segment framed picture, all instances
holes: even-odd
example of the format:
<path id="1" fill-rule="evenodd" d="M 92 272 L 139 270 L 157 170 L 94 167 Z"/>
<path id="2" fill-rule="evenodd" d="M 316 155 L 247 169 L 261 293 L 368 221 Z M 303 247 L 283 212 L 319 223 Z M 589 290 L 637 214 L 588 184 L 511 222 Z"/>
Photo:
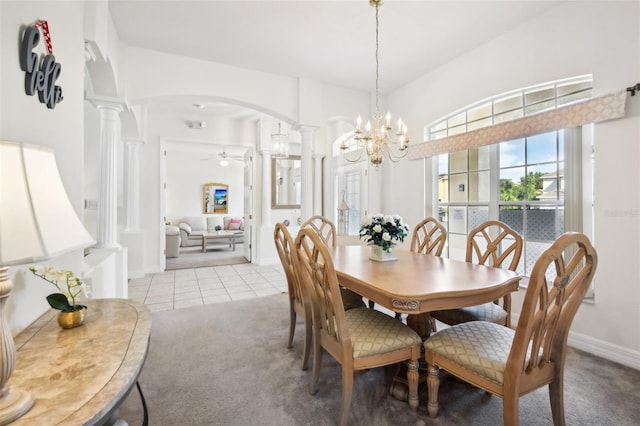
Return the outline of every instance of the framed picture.
<path id="1" fill-rule="evenodd" d="M 224 214 L 228 213 L 228 185 L 221 183 L 205 183 L 203 186 L 203 214 Z"/>

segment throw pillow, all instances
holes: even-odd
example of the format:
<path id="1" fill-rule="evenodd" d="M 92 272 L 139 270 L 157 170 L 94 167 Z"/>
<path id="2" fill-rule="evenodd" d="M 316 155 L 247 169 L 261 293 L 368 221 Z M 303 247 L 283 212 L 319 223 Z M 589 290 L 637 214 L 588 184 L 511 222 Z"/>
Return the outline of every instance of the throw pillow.
<path id="1" fill-rule="evenodd" d="M 242 219 L 238 219 L 232 218 L 229 224 L 229 230 L 239 230 L 242 223 Z"/>
<path id="2" fill-rule="evenodd" d="M 186 223 L 183 222 L 179 224 L 179 228 L 187 232 L 187 234 L 190 234 L 192 231 L 192 229 L 190 225 Z"/>

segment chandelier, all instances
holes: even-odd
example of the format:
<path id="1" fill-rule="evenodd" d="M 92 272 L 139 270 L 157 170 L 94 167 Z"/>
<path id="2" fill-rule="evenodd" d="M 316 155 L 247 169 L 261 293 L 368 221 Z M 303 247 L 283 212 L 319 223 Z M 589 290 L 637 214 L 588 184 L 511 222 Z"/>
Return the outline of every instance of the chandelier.
<path id="1" fill-rule="evenodd" d="M 361 116 L 357 118 L 356 127 L 353 138 L 356 142 L 360 154 L 355 158 L 349 158 L 347 149 L 351 148 L 346 138 L 340 146 L 344 158 L 350 162 L 359 162 L 365 151 L 372 165 L 378 166 L 383 162 L 385 154 L 393 162 L 397 162 L 407 155 L 409 140 L 406 126 L 400 118 L 398 121 L 394 139 L 391 123 L 391 115 L 388 111 L 383 121 L 379 108 L 379 59 L 379 29 L 378 8 L 383 5 L 383 0 L 369 0 L 369 4 L 376 9 L 376 37 L 375 54 L 376 70 L 375 89 L 376 113 L 368 120 L 363 129 Z"/>
<path id="2" fill-rule="evenodd" d="M 289 154 L 289 145 L 288 134 L 282 133 L 281 128 L 281 122 L 278 122 L 278 129 L 277 133 L 271 133 L 271 154 L 272 158 L 288 158 Z"/>

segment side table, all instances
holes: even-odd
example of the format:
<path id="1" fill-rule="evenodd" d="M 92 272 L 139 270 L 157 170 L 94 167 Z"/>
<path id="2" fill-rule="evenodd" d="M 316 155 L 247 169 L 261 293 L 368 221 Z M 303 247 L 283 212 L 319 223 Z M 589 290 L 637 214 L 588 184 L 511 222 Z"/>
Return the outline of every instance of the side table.
<path id="1" fill-rule="evenodd" d="M 136 384 L 148 352 L 151 323 L 151 314 L 146 306 L 127 299 L 95 299 L 86 301 L 87 309 L 84 325 L 71 329 L 62 329 L 57 323 L 57 310 L 49 310 L 28 327 L 15 337 L 16 355 L 16 366 L 8 384 L 29 392 L 35 401 L 33 408 L 10 425 L 97 425 L 108 424 L 117 421 L 117 408 Z M 142 397 L 146 420 L 146 405 Z"/>

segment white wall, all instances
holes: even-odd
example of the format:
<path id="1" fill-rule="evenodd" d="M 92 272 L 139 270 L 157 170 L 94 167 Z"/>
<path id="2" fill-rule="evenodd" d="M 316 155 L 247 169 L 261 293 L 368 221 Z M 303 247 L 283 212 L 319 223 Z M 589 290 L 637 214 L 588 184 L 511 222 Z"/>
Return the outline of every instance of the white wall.
<path id="1" fill-rule="evenodd" d="M 640 2 L 567 2 L 405 86 L 390 97 L 391 110 L 407 118 L 413 141 L 422 141 L 422 127 L 453 111 L 489 96 L 526 86 L 572 76 L 593 73 L 595 95 L 621 90 L 640 81 Z M 570 341 L 573 345 L 640 368 L 640 309 L 640 246 L 640 198 L 639 183 L 640 97 L 628 97 L 627 118 L 595 125 L 595 234 L 594 243 L 599 255 L 594 304 L 583 304 L 575 318 Z M 421 173 L 422 163 L 422 159 L 386 169 L 389 183 L 384 196 L 385 208 L 397 205 L 400 214 L 409 220 L 421 206 L 418 200 L 432 180 Z M 411 191 L 393 191 L 407 182 L 417 183 Z M 519 313 L 523 291 L 514 299 L 514 312 Z"/>
<path id="2" fill-rule="evenodd" d="M 84 135 L 83 91 L 84 87 L 83 22 L 83 2 L 17 1 L 2 1 L 0 3 L 0 50 L 1 54 L 0 69 L 0 139 L 17 141 L 50 147 L 55 150 L 59 170 L 68 195 L 77 212 L 82 218 L 83 187 Z M 46 19 L 49 24 L 56 61 L 61 64 L 61 74 L 56 84 L 61 86 L 64 98 L 53 110 L 40 103 L 37 96 L 27 96 L 24 91 L 24 72 L 20 69 L 18 52 L 23 26 L 32 24 L 39 19 Z M 45 297 L 56 289 L 39 278 L 24 274 L 26 267 L 11 267 L 10 274 L 14 284 L 14 289 L 7 306 L 7 315 L 11 328 L 14 333 L 27 326 L 48 308 Z M 82 250 L 68 255 L 41 263 L 71 269 L 77 274 L 82 273 Z M 34 51 L 38 53 L 46 52 L 43 39 Z"/>
<path id="3" fill-rule="evenodd" d="M 219 165 L 217 156 L 204 153 L 185 152 L 167 149 L 166 166 L 167 187 L 166 198 L 166 218 L 176 225 L 181 218 L 188 216 L 203 216 L 203 184 L 216 182 L 229 185 L 228 198 L 228 213 L 219 216 L 227 216 L 242 217 L 244 213 L 243 198 L 243 162 L 229 159 L 229 164 L 226 168 Z"/>
<path id="4" fill-rule="evenodd" d="M 125 83 L 127 90 L 126 96 L 131 105 L 143 105 L 164 98 L 189 95 L 203 99 L 223 99 L 246 106 L 282 119 L 289 123 L 298 120 L 299 89 L 297 79 L 231 67 L 224 65 L 136 48 L 124 47 L 126 63 Z M 228 123 L 220 127 L 208 122 L 204 131 L 189 129 L 184 125 L 184 120 L 192 116 L 172 117 L 163 116 L 160 111 L 149 111 L 146 122 L 144 144 L 139 155 L 144 159 L 141 164 L 141 223 L 145 236 L 145 271 L 149 273 L 161 270 L 159 248 L 161 244 L 162 229 L 157 225 L 163 223 L 160 211 L 161 184 L 160 155 L 162 141 L 186 140 L 225 143 L 225 139 L 231 139 L 234 143 L 254 146 L 258 140 L 255 130 L 255 123 L 242 125 L 242 133 L 231 131 L 231 136 L 227 138 L 214 136 L 221 130 L 235 124 Z M 313 120 L 326 120 L 337 115 L 353 117 L 369 110 L 369 97 L 367 93 L 322 84 L 322 90 L 311 90 L 312 94 L 320 92 L 322 99 L 318 102 L 322 107 L 321 111 L 313 110 Z M 254 226 L 256 230 L 263 224 L 257 221 L 261 206 L 261 191 L 270 191 L 270 182 L 262 182 L 261 161 L 258 154 L 253 162 L 254 190 Z M 297 218 L 300 212 L 272 210 L 271 224 L 278 220 Z M 273 249 L 272 232 L 266 238 L 256 231 L 257 245 Z M 319 140 L 324 143 L 322 128 L 318 128 Z"/>

